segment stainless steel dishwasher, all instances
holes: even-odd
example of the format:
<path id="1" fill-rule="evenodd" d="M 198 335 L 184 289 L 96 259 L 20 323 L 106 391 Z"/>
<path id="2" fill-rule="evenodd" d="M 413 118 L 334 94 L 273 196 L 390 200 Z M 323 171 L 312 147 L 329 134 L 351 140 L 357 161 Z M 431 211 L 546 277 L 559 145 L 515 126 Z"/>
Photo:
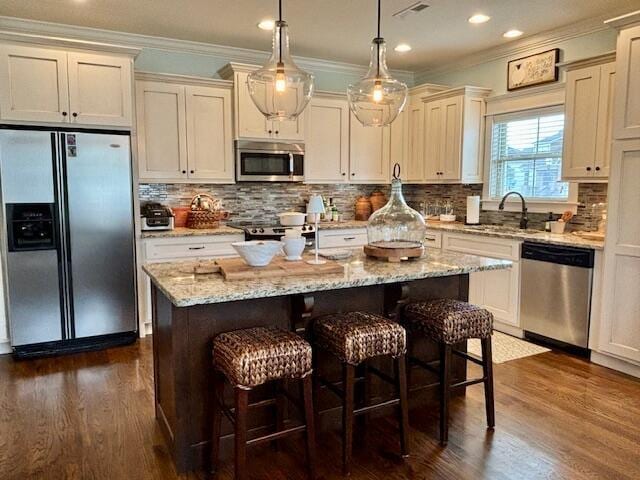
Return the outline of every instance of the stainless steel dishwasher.
<path id="1" fill-rule="evenodd" d="M 561 346 L 579 347 L 583 352 L 587 352 L 588 340 L 594 254 L 593 250 L 587 249 L 529 242 L 524 242 L 521 254 L 521 306 L 520 315 L 526 338 L 537 340 L 548 340 Z"/>

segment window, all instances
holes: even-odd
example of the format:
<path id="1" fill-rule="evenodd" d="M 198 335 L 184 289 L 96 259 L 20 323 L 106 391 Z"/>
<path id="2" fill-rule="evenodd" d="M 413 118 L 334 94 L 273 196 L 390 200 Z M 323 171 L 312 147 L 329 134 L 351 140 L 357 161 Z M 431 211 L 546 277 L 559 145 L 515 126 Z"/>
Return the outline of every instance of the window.
<path id="1" fill-rule="evenodd" d="M 558 202 L 568 201 L 569 197 L 569 184 L 561 181 L 564 117 L 562 107 L 553 107 L 513 114 L 495 115 L 491 123 L 490 150 L 490 160 L 488 194 L 490 199 L 499 200 L 506 193 L 514 190 L 520 192 L 528 199 Z"/>

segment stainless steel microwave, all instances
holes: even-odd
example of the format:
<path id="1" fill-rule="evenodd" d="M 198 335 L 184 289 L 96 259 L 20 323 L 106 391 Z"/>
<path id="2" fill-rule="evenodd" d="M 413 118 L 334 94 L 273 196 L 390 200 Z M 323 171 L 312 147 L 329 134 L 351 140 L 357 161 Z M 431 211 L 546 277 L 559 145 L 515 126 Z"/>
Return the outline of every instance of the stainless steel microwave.
<path id="1" fill-rule="evenodd" d="M 254 142 L 250 141 L 236 141 L 236 181 L 299 182 L 304 181 L 304 145 L 295 143 Z"/>

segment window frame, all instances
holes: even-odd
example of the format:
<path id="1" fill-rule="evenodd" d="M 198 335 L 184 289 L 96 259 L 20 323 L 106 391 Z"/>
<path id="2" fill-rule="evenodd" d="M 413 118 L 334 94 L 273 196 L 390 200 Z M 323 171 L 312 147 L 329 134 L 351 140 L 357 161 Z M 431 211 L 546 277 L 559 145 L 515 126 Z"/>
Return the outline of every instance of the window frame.
<path id="1" fill-rule="evenodd" d="M 493 130 L 496 117 L 502 121 L 507 117 L 514 120 L 523 119 L 546 113 L 564 112 L 564 104 L 534 108 L 495 114 L 486 116 L 485 128 L 484 171 L 484 178 L 487 180 L 483 183 L 482 210 L 497 211 L 501 200 L 492 198 L 490 194 L 492 147 Z M 578 183 L 569 182 L 568 200 L 539 199 L 535 197 L 525 197 L 527 203 L 528 211 L 534 213 L 546 213 L 551 212 L 560 214 L 568 210 L 575 214 L 578 206 Z M 518 196 L 510 196 L 505 202 L 505 211 L 519 212 L 521 208 L 521 202 Z M 564 147 L 562 160 L 564 161 Z"/>

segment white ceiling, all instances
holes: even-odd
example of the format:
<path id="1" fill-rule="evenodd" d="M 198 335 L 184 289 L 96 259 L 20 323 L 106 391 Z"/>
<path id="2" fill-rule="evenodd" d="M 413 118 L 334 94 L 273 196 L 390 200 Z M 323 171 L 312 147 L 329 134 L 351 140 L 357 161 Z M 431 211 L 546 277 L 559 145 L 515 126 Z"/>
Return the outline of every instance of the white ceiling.
<path id="1" fill-rule="evenodd" d="M 615 15 L 640 9 L 640 0 L 424 0 L 430 7 L 417 14 L 402 19 L 391 17 L 394 12 L 413 4 L 418 0 L 383 0 L 382 32 L 390 47 L 389 66 L 396 69 L 417 70 L 432 68 L 460 57 L 508 43 L 501 35 L 507 30 L 514 28 L 524 31 L 524 37 L 602 15 Z M 263 18 L 274 18 L 277 13 L 277 0 L 0 0 L 0 15 L 217 44 L 261 50 L 270 50 L 270 33 L 257 29 L 256 24 Z M 284 18 L 290 25 L 294 55 L 363 64 L 368 62 L 368 44 L 375 35 L 376 0 L 284 0 Z M 480 12 L 492 17 L 488 23 L 473 26 L 467 22 L 468 17 Z M 392 47 L 401 42 L 409 43 L 413 48 L 411 52 L 400 54 L 393 51 Z"/>

